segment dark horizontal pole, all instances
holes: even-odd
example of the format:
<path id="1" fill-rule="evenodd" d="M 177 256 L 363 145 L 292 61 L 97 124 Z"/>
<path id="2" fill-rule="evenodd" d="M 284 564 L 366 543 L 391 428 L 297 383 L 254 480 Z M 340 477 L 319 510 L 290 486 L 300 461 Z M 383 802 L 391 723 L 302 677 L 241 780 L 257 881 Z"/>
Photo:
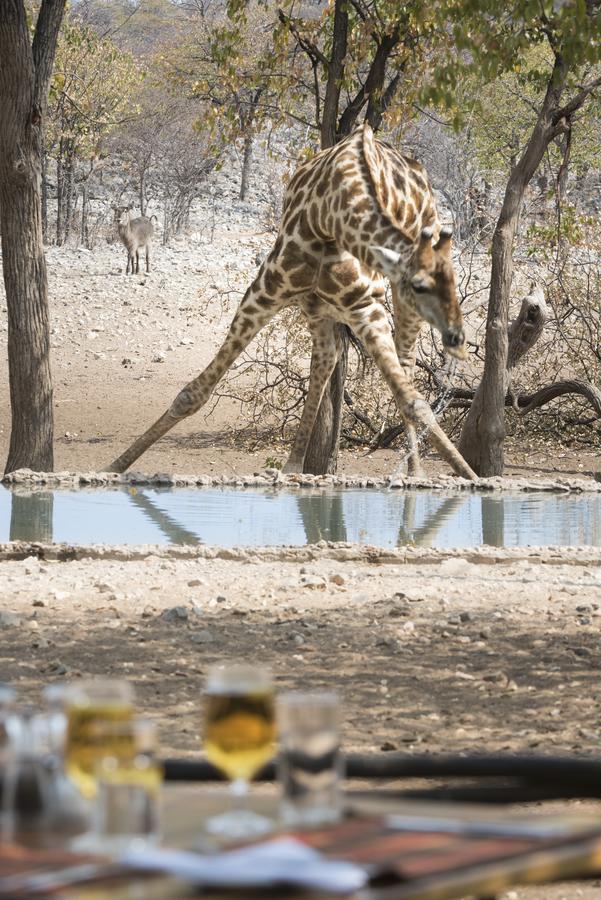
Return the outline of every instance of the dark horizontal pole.
<path id="1" fill-rule="evenodd" d="M 567 788 L 583 788 L 587 792 L 578 796 L 601 797 L 601 758 L 587 757 L 500 754 L 496 755 L 414 755 L 399 753 L 380 754 L 349 754 L 344 757 L 347 777 L 356 779 L 463 778 L 517 779 L 523 783 L 542 786 L 559 792 L 558 796 L 564 796 L 563 791 Z M 209 781 L 224 780 L 219 772 L 206 760 L 168 759 L 164 762 L 166 781 Z M 275 763 L 269 763 L 259 774 L 257 780 L 275 780 Z"/>

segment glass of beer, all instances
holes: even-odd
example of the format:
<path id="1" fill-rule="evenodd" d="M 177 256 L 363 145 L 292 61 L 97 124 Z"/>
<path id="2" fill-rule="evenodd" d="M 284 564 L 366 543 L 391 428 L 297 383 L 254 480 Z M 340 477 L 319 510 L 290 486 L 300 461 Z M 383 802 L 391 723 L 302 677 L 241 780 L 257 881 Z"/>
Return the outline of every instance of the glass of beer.
<path id="1" fill-rule="evenodd" d="M 233 839 L 257 835 L 273 829 L 273 821 L 246 808 L 245 801 L 251 779 L 273 757 L 275 750 L 275 726 L 274 691 L 269 673 L 262 668 L 241 664 L 215 666 L 209 672 L 204 695 L 205 712 L 204 749 L 207 759 L 231 781 L 232 809 L 207 820 L 205 826 L 208 833 Z"/>
<path id="2" fill-rule="evenodd" d="M 128 723 L 134 715 L 132 686 L 126 680 L 100 679 L 85 680 L 68 686 L 65 692 L 65 709 L 67 720 L 65 747 L 65 760 L 66 772 L 79 789 L 83 796 L 91 800 L 96 796 L 97 786 L 96 772 L 98 760 L 105 757 L 131 754 L 131 737 L 126 729 L 120 734 L 105 727 L 107 723 L 116 725 Z"/>

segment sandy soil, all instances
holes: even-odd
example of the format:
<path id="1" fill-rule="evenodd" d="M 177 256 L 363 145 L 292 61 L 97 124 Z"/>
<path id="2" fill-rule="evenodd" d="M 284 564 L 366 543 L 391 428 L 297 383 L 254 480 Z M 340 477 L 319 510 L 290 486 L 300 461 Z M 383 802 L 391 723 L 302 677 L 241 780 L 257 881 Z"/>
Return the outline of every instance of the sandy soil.
<path id="1" fill-rule="evenodd" d="M 24 699 L 37 701 L 42 684 L 103 673 L 132 679 L 140 707 L 158 722 L 165 754 L 196 756 L 200 747 L 200 697 L 208 666 L 225 658 L 260 659 L 272 668 L 279 688 L 334 688 L 343 697 L 345 749 L 370 751 L 514 751 L 598 753 L 601 718 L 599 627 L 601 620 L 601 554 L 571 555 L 567 550 L 537 558 L 525 552 L 487 562 L 440 556 L 387 562 L 359 555 L 337 560 L 326 552 L 264 560 L 257 556 L 179 559 L 155 553 L 140 559 L 83 558 L 67 562 L 39 559 L 28 549 L 20 560 L 0 560 L 0 680 L 13 682 Z M 123 249 L 105 244 L 92 254 L 76 249 L 49 250 L 56 417 L 56 469 L 101 469 L 166 408 L 181 386 L 207 363 L 219 343 L 253 268 L 255 255 L 268 247 L 272 238 L 256 226 L 235 232 L 236 253 L 228 264 L 233 224 L 221 232 L 157 250 L 152 274 L 125 278 Z M 217 474 L 248 473 L 262 470 L 270 450 L 248 453 L 232 449 L 228 437 L 241 412 L 224 401 L 207 418 L 201 414 L 181 425 L 142 459 L 142 470 Z M 513 451 L 508 471 L 526 475 L 596 471 L 595 457 Z M 372 454 L 343 452 L 340 469 L 345 472 L 387 476 L 397 468 L 400 456 L 391 450 Z M 0 453 L 5 458 L 9 428 L 5 342 L 6 311 L 0 315 Z M 600 887 L 571 886 L 539 892 L 516 890 L 512 898 L 600 897 Z M 231 290 L 224 309 L 214 298 Z M 429 471 L 440 470 L 438 462 L 427 460 Z"/>

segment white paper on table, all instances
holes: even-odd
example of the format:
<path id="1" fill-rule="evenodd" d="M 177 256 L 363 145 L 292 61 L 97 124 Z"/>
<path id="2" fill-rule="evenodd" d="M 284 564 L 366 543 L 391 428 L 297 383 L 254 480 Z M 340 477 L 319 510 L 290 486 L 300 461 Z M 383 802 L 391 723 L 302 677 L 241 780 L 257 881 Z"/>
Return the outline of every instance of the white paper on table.
<path id="1" fill-rule="evenodd" d="M 158 871 L 184 879 L 200 886 L 227 887 L 259 887 L 283 883 L 342 894 L 352 892 L 364 886 L 368 878 L 366 870 L 354 863 L 327 859 L 314 849 L 293 838 L 284 837 L 243 848 L 207 856 L 191 852 L 157 848 L 145 850 L 132 850 L 120 855 L 118 861 L 126 866 L 143 870 Z"/>

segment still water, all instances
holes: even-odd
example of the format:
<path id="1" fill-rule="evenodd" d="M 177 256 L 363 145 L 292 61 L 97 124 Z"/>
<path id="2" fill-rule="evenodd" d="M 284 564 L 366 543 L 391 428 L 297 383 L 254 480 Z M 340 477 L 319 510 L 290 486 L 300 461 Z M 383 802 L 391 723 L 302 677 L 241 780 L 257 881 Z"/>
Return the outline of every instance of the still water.
<path id="1" fill-rule="evenodd" d="M 197 488 L 156 489 L 146 488 L 38 491 L 28 494 L 0 488 L 0 541 L 24 540 L 78 544 L 205 544 L 225 546 L 301 545 L 322 540 L 359 542 L 389 548 L 411 544 L 427 547 L 473 547 L 485 544 L 497 546 L 584 545 L 601 546 L 601 496 L 597 494 L 474 494 L 368 489 L 275 491 L 271 489 Z"/>

